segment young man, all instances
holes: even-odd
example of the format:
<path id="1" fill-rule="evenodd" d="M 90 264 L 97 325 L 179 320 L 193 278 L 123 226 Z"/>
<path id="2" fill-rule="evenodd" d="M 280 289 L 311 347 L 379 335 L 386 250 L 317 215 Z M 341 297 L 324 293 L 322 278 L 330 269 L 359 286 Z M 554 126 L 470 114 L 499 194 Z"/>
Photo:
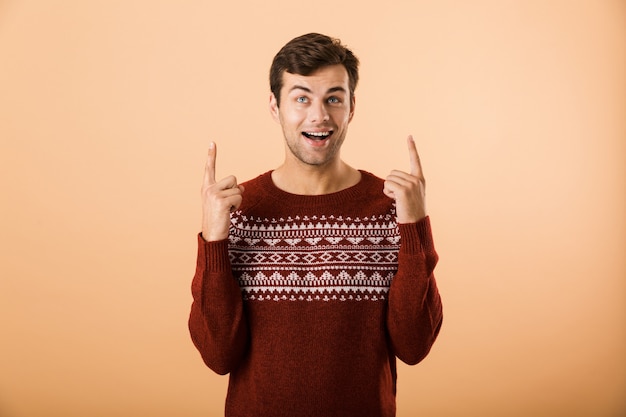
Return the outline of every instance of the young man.
<path id="1" fill-rule="evenodd" d="M 407 140 L 411 172 L 393 170 L 385 180 L 347 165 L 340 157 L 340 149 L 356 107 L 354 92 L 358 79 L 358 59 L 337 40 L 318 34 L 306 34 L 287 43 L 275 57 L 270 72 L 270 112 L 282 128 L 285 141 L 285 159 L 282 165 L 240 185 L 233 175 L 220 180 L 215 179 L 216 145 L 211 143 L 202 191 L 203 203 L 202 231 L 198 238 L 197 270 L 192 284 L 193 301 L 189 323 L 191 337 L 207 366 L 219 374 L 230 374 L 225 413 L 227 417 L 251 416 L 320 417 L 389 417 L 395 415 L 396 358 L 414 365 L 427 355 L 438 334 L 442 320 L 442 307 L 433 272 L 437 260 L 424 203 L 424 180 L 416 147 L 411 137 Z"/>

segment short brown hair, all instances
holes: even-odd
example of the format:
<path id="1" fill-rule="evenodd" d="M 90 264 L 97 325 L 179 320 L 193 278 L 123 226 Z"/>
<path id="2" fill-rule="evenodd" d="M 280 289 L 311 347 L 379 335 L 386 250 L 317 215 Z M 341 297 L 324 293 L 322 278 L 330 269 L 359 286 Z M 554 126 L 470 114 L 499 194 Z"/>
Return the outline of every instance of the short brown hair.
<path id="1" fill-rule="evenodd" d="M 352 97 L 358 81 L 358 70 L 359 60 L 346 46 L 342 45 L 340 40 L 316 33 L 310 33 L 295 38 L 284 45 L 274 58 L 270 70 L 270 88 L 276 99 L 278 105 L 280 105 L 280 92 L 282 88 L 284 72 L 306 76 L 323 67 L 340 64 L 346 68 L 349 78 L 350 97 Z"/>

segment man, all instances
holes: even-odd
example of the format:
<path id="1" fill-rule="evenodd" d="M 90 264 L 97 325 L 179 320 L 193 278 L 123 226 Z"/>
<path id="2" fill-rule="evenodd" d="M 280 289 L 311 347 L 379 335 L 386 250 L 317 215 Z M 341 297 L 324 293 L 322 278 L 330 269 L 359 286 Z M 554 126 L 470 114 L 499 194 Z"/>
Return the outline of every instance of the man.
<path id="1" fill-rule="evenodd" d="M 340 158 L 340 149 L 355 111 L 354 91 L 358 80 L 358 58 L 338 41 L 320 34 L 306 34 L 287 43 L 275 57 L 270 72 L 270 112 L 282 128 L 285 141 L 284 164 L 241 185 L 233 175 L 220 180 L 215 179 L 216 145 L 210 144 L 203 187 L 203 217 L 196 272 L 192 285 L 193 301 L 189 323 L 192 339 L 207 366 L 219 374 L 230 374 L 225 416 L 389 417 L 395 415 L 396 357 L 409 364 L 416 364 L 427 355 L 438 334 L 442 320 L 442 307 L 433 272 L 437 260 L 424 203 L 424 180 L 414 139 L 407 139 L 411 172 L 393 170 L 384 181 L 365 171 L 352 168 Z"/>

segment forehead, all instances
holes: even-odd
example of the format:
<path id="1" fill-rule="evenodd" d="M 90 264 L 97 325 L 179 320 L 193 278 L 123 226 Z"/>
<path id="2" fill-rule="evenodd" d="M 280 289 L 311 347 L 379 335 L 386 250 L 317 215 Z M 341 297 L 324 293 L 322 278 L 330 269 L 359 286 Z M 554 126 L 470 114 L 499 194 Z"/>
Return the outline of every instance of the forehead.
<path id="1" fill-rule="evenodd" d="M 283 91 L 288 93 L 295 88 L 300 87 L 304 87 L 315 93 L 326 93 L 329 89 L 333 89 L 339 87 L 343 88 L 347 93 L 349 90 L 349 77 L 347 71 L 343 65 L 339 64 L 337 65 L 325 66 L 308 75 L 293 74 L 287 72 L 283 72 Z"/>

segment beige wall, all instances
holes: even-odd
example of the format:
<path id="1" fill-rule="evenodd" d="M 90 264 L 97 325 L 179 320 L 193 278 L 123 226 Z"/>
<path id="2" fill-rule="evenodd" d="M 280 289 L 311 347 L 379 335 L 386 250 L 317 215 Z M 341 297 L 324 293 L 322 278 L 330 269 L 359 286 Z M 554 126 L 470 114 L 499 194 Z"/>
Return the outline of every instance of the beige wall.
<path id="1" fill-rule="evenodd" d="M 431 354 L 420 366 L 399 368 L 399 416 L 462 417 L 575 416 L 614 417 L 626 412 L 626 3 L 618 0 L 558 1 L 393 1 L 389 2 L 329 1 L 224 2 L 219 8 L 206 1 L 0 1 L 0 233 L 0 415 L 8 417 L 151 416 L 220 416 L 227 382 L 203 366 L 186 330 L 200 212 L 199 188 L 209 139 L 219 143 L 218 175 L 234 174 L 243 180 L 276 166 L 282 160 L 282 137 L 267 111 L 269 63 L 281 45 L 296 35 L 315 30 L 342 38 L 362 60 L 362 82 L 357 91 L 357 110 L 343 155 L 347 162 L 383 176 L 391 169 L 408 167 L 403 138 L 410 132 L 416 136 L 428 183 L 429 207 L 441 260 L 436 273 L 445 304 L 444 328 Z"/>

